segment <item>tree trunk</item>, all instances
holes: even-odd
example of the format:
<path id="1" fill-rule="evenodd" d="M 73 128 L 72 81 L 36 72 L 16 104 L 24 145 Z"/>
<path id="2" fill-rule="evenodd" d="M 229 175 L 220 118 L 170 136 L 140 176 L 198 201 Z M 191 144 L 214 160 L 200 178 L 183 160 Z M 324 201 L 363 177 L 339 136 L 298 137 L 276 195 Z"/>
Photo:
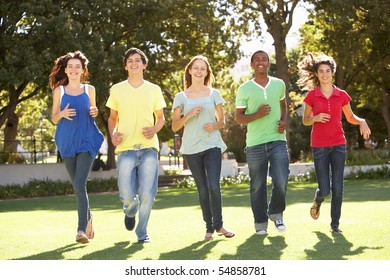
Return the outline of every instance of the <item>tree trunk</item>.
<path id="1" fill-rule="evenodd" d="M 389 96 L 390 92 L 384 87 L 382 87 L 382 104 L 381 109 L 382 115 L 386 124 L 387 130 L 387 147 L 389 151 L 389 155 L 390 153 L 390 113 L 389 109 L 390 107 L 389 100 Z"/>
<path id="2" fill-rule="evenodd" d="M 112 144 L 110 135 L 108 134 L 107 140 L 108 144 L 107 157 L 107 161 L 106 165 L 108 169 L 114 169 L 117 167 L 116 165 L 115 150 L 115 146 Z"/>
<path id="3" fill-rule="evenodd" d="M 6 161 L 9 161 L 9 159 L 16 159 L 17 157 L 17 147 L 18 143 L 16 141 L 17 131 L 19 120 L 19 118 L 15 112 L 12 112 L 7 119 L 4 131 L 4 151 L 6 154 Z"/>
<path id="4" fill-rule="evenodd" d="M 276 66 L 276 76 L 284 81 L 286 86 L 286 99 L 288 111 L 286 127 L 286 134 L 287 140 L 289 143 L 290 121 L 290 111 L 291 101 L 289 96 L 290 88 L 290 80 L 288 72 L 288 62 L 286 54 L 286 48 L 285 37 L 281 33 L 277 33 L 273 35 L 275 48 Z"/>
<path id="5" fill-rule="evenodd" d="M 286 85 L 286 99 L 288 111 L 289 114 L 291 101 L 289 96 L 290 84 L 290 80 L 288 72 L 288 64 L 286 48 L 286 37 L 292 25 L 292 19 L 295 8 L 299 2 L 299 0 L 290 0 L 292 1 L 279 0 L 275 1 L 274 6 L 267 1 L 261 0 L 256 0 L 256 1 L 266 23 L 268 32 L 270 33 L 274 40 L 276 63 L 276 76 L 284 81 Z M 286 133 L 287 141 L 289 141 L 290 119 L 288 113 L 286 126 Z"/>

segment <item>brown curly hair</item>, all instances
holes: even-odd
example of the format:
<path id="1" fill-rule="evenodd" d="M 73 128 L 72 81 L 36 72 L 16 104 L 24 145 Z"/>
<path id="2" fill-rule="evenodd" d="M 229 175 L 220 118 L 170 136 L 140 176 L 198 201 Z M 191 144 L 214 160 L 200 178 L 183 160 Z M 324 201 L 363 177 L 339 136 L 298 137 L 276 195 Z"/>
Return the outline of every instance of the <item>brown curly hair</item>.
<path id="1" fill-rule="evenodd" d="M 322 53 L 315 55 L 310 52 L 303 56 L 302 60 L 298 64 L 298 70 L 299 78 L 297 84 L 301 89 L 306 90 L 311 90 L 319 86 L 320 84 L 319 80 L 317 76 L 318 69 L 321 64 L 329 65 L 333 74 L 336 72 L 336 68 L 337 66 L 335 61 L 332 57 Z"/>
<path id="2" fill-rule="evenodd" d="M 67 64 L 70 59 L 77 59 L 81 62 L 84 72 L 81 78 L 82 83 L 88 79 L 88 70 L 87 66 L 89 62 L 85 55 L 81 51 L 77 50 L 77 51 L 68 53 L 56 59 L 53 67 L 49 76 L 49 80 L 50 86 L 52 90 L 61 85 L 66 86 L 69 82 L 68 78 L 65 72 L 65 68 L 67 67 Z"/>

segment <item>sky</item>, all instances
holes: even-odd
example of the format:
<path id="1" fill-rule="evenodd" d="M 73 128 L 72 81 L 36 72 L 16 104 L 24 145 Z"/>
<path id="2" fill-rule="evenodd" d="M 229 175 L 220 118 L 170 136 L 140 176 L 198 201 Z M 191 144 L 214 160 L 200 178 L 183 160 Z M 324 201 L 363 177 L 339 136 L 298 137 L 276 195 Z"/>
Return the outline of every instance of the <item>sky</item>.
<path id="1" fill-rule="evenodd" d="M 271 55 L 275 53 L 275 50 L 273 45 L 273 38 L 268 32 L 264 32 L 264 33 L 261 37 L 251 40 L 247 42 L 243 41 L 241 49 L 245 55 L 234 66 L 231 73 L 236 81 L 243 76 L 247 76 L 251 71 L 250 67 L 249 62 L 251 54 L 255 51 L 261 49 L 266 51 Z M 306 22 L 308 18 L 308 13 L 306 8 L 302 4 L 297 6 L 294 12 L 293 17 L 293 21 L 292 26 L 286 38 L 287 49 L 294 47 L 298 44 L 299 36 L 299 30 L 300 26 Z M 264 22 L 261 29 L 266 31 L 267 27 Z"/>
<path id="2" fill-rule="evenodd" d="M 299 34 L 299 30 L 300 26 L 306 22 L 308 17 L 308 13 L 305 7 L 301 4 L 296 7 L 293 16 L 293 23 L 291 28 L 287 36 L 286 41 L 287 47 L 288 49 L 298 44 Z M 272 36 L 268 32 L 264 32 L 264 35 L 259 38 L 243 43 L 242 49 L 245 55 L 249 55 L 253 52 L 259 49 L 263 49 L 270 53 L 274 53 L 273 40 Z M 263 25 L 262 30 L 266 30 L 268 28 L 264 22 Z"/>

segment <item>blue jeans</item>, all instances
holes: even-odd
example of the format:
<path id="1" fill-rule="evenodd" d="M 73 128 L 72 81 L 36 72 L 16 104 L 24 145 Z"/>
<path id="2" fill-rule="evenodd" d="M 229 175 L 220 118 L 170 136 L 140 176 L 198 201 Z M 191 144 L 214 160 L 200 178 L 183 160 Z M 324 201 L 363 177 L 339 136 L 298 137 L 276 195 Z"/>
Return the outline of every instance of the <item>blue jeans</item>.
<path id="1" fill-rule="evenodd" d="M 75 194 L 77 206 L 78 214 L 78 227 L 77 231 L 84 231 L 85 233 L 88 221 L 91 217 L 89 205 L 89 201 L 88 197 L 86 184 L 94 159 L 89 152 L 82 152 L 75 155 L 75 157 L 65 157 L 63 161 L 66 168 L 70 177 L 71 181 Z"/>
<path id="2" fill-rule="evenodd" d="M 220 148 L 213 148 L 194 154 L 184 155 L 196 184 L 198 192 L 200 206 L 202 211 L 203 219 L 206 224 L 206 231 L 213 234 L 214 230 L 218 231 L 223 227 L 222 214 L 222 199 L 220 187 L 220 178 L 222 161 Z"/>
<path id="3" fill-rule="evenodd" d="M 139 220 L 135 231 L 139 241 L 148 238 L 147 226 L 154 201 L 157 194 L 158 180 L 158 154 L 156 150 L 152 148 L 145 148 L 147 149 L 123 151 L 118 154 L 118 179 L 119 197 L 123 204 L 123 210 L 126 216 L 133 217 L 139 212 Z"/>
<path id="4" fill-rule="evenodd" d="M 324 201 L 325 197 L 329 195 L 332 190 L 331 207 L 331 227 L 336 229 L 339 225 L 339 221 L 340 219 L 344 185 L 343 184 L 346 153 L 346 145 L 339 145 L 337 146 L 314 148 L 312 149 L 316 174 L 318 183 L 318 187 L 315 194 L 315 200 L 319 205 Z"/>
<path id="5" fill-rule="evenodd" d="M 289 171 L 289 159 L 287 143 L 284 141 L 274 141 L 271 142 L 249 147 L 246 148 L 246 156 L 249 170 L 250 182 L 250 195 L 252 211 L 254 216 L 255 227 L 256 231 L 262 230 L 266 230 L 268 225 L 268 217 L 272 220 L 282 219 L 283 215 L 282 214 L 286 207 L 286 195 Z M 270 201 L 268 206 L 267 193 L 267 184 L 268 162 L 269 164 L 269 174 L 272 180 L 272 187 Z"/>

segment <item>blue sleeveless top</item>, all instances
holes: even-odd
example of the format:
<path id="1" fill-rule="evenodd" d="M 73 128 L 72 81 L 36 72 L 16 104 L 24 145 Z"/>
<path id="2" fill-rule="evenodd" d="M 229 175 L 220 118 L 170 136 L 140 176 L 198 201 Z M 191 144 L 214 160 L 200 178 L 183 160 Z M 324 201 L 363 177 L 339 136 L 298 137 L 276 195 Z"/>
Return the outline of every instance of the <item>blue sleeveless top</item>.
<path id="1" fill-rule="evenodd" d="M 95 158 L 102 144 L 104 138 L 102 134 L 98 129 L 93 118 L 89 113 L 90 107 L 90 101 L 88 93 L 88 85 L 85 85 L 83 94 L 75 96 L 67 94 L 63 86 L 60 86 L 61 91 L 60 104 L 60 110 L 63 110 L 69 102 L 69 108 L 72 108 L 76 110 L 76 116 L 70 118 L 74 120 L 69 120 L 65 118 L 62 118 L 57 125 L 55 136 L 55 141 L 60 152 L 62 158 L 69 157 L 74 157 L 77 153 L 84 152 L 89 152 L 92 157 Z"/>

